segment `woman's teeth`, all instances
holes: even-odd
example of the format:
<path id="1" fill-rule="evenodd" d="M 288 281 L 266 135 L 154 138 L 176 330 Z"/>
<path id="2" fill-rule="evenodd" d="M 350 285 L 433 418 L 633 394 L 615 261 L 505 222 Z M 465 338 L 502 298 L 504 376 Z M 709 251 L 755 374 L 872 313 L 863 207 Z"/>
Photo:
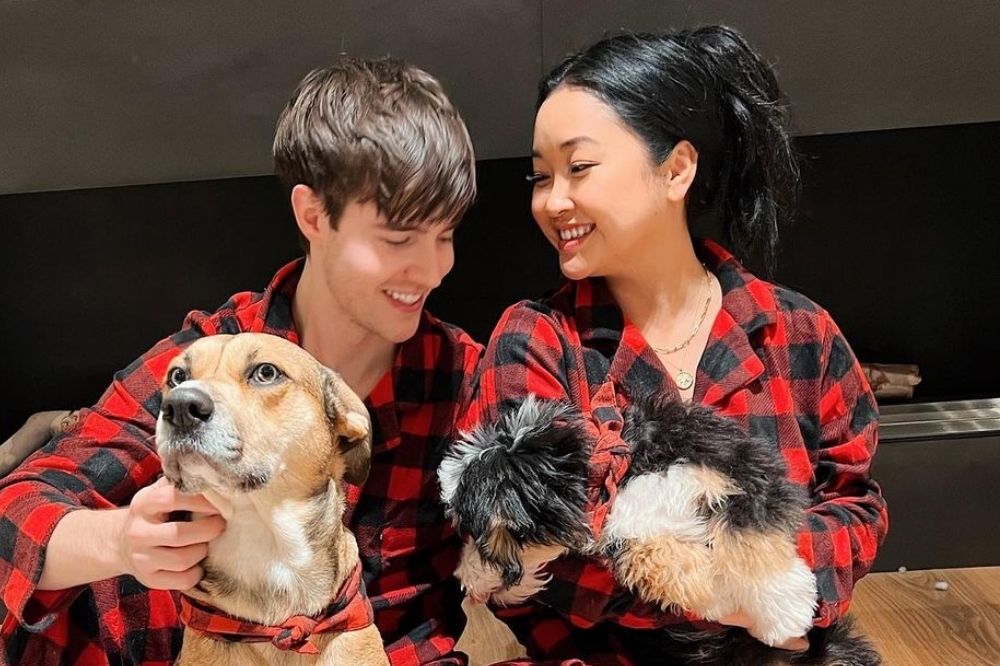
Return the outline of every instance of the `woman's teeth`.
<path id="1" fill-rule="evenodd" d="M 558 231 L 559 238 L 563 241 L 570 241 L 584 236 L 593 231 L 595 225 L 591 224 L 592 225 L 585 225 L 564 229 Z"/>
<path id="2" fill-rule="evenodd" d="M 385 290 L 385 292 L 393 299 L 407 305 L 415 304 L 422 296 L 422 294 L 412 294 Z"/>

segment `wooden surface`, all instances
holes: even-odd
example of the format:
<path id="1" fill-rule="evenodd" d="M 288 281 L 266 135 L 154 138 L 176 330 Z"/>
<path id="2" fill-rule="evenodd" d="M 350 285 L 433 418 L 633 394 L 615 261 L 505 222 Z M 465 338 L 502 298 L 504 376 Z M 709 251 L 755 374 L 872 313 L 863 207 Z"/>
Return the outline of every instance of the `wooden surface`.
<path id="1" fill-rule="evenodd" d="M 889 666 L 934 665 L 949 666 L 1000 665 L 1000 567 L 990 567 L 872 574 L 861 580 L 856 589 L 852 612 L 861 627 L 876 644 Z M 936 590 L 934 584 L 941 580 L 948 584 L 948 590 Z"/>
<path id="2" fill-rule="evenodd" d="M 1000 665 L 1000 567 L 870 574 L 856 588 L 852 611 L 860 628 L 874 641 L 888 666 L 955 666 Z M 458 646 L 470 655 L 472 666 L 481 666 L 522 655 L 523 650 L 506 627 L 498 621 L 482 606 L 472 606 L 467 602 L 465 606 L 470 623 Z M 948 583 L 948 590 L 936 590 L 935 585 L 939 580 Z"/>

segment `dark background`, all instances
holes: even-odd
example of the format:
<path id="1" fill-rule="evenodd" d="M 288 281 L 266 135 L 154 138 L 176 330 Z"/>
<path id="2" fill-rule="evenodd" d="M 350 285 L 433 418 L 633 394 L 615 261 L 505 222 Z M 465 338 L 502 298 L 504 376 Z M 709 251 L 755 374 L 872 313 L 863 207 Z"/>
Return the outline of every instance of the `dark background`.
<path id="1" fill-rule="evenodd" d="M 0 196 L 4 261 L 0 262 L 0 364 L 0 439 L 7 437 L 33 411 L 91 405 L 107 385 L 112 373 L 178 327 L 189 309 L 213 309 L 239 290 L 262 290 L 277 267 L 299 254 L 294 224 L 277 182 L 271 176 Z M 916 389 L 919 400 L 1000 395 L 997 288 L 1000 283 L 1000 167 L 992 148 L 1000 145 L 1000 122 L 798 138 L 806 178 L 800 220 L 785 232 L 775 278 L 806 294 L 830 310 L 863 361 L 919 363 L 924 380 Z M 528 211 L 527 158 L 480 161 L 478 166 L 481 195 L 457 233 L 457 266 L 429 303 L 432 310 L 484 341 L 501 310 L 518 299 L 542 294 L 560 279 L 553 252 L 536 229 Z"/>

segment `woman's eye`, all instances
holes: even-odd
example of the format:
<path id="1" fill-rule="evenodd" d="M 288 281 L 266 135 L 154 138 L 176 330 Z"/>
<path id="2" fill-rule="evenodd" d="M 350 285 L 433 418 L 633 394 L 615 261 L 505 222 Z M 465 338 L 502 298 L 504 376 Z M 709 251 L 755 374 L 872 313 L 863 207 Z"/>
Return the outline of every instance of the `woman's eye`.
<path id="1" fill-rule="evenodd" d="M 264 363 L 255 367 L 251 374 L 251 381 L 258 384 L 265 385 L 273 383 L 282 377 L 282 373 L 278 368 L 272 364 L 268 363 Z"/>
<path id="2" fill-rule="evenodd" d="M 533 173 L 526 175 L 526 179 L 530 184 L 535 185 L 543 182 L 548 179 L 548 175 L 538 172 L 533 172 Z"/>
<path id="3" fill-rule="evenodd" d="M 189 379 L 187 371 L 180 367 L 175 367 L 169 371 L 167 378 L 167 385 L 173 388 Z"/>
<path id="4" fill-rule="evenodd" d="M 586 171 L 595 165 L 592 163 L 574 163 L 570 165 L 570 174 L 578 174 L 582 173 Z"/>

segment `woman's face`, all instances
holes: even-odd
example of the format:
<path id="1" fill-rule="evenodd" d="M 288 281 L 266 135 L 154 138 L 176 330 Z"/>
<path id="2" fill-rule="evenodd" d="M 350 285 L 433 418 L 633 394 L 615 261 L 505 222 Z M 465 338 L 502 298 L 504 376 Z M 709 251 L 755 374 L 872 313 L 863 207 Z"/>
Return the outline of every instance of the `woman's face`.
<path id="1" fill-rule="evenodd" d="M 550 95 L 537 112 L 533 142 L 533 177 L 532 214 L 543 233 L 558 251 L 562 272 L 571 279 L 622 274 L 651 247 L 656 247 L 657 238 L 665 232 L 663 219 L 667 204 L 665 178 L 661 173 L 662 167 L 654 167 L 644 142 L 623 124 L 614 111 L 596 96 L 580 88 L 561 86 Z"/>

